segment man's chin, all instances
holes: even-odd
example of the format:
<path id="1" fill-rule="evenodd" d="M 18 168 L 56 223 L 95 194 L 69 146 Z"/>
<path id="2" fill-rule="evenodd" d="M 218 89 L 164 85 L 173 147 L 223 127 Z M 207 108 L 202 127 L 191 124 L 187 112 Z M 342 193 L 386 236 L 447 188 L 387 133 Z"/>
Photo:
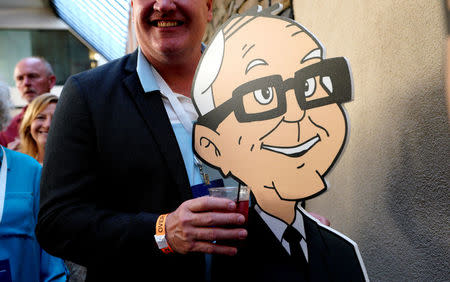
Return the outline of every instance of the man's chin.
<path id="1" fill-rule="evenodd" d="M 33 93 L 27 93 L 22 96 L 23 98 L 24 99 L 29 103 L 35 98 L 38 96 L 37 94 Z"/>

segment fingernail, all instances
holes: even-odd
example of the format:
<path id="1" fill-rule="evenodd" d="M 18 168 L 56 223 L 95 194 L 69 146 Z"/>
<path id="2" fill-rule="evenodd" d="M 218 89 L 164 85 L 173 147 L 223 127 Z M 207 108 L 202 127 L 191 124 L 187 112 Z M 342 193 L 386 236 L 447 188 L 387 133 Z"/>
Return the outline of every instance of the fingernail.
<path id="1" fill-rule="evenodd" d="M 238 234 L 240 239 L 245 239 L 247 236 L 247 232 L 244 230 L 243 230 L 238 233 L 240 234 Z"/>
<path id="2" fill-rule="evenodd" d="M 236 204 L 233 202 L 232 202 L 228 204 L 228 209 L 231 210 L 235 210 L 236 208 Z"/>
<path id="3" fill-rule="evenodd" d="M 239 224 L 243 224 L 245 221 L 245 217 L 242 215 L 241 214 L 238 218 L 238 222 Z"/>

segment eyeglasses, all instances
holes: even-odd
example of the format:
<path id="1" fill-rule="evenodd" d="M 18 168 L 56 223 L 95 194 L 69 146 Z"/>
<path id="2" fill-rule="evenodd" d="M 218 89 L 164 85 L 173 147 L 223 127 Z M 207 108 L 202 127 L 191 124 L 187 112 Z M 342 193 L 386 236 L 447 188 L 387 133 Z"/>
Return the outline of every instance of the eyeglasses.
<path id="1" fill-rule="evenodd" d="M 248 122 L 265 120 L 274 118 L 285 114 L 287 109 L 286 98 L 286 92 L 291 89 L 294 89 L 297 101 L 301 109 L 306 110 L 334 103 L 342 103 L 350 101 L 352 97 L 352 85 L 349 65 L 346 59 L 341 57 L 324 60 L 296 71 L 294 77 L 283 80 L 280 75 L 273 75 L 253 80 L 245 83 L 237 87 L 233 92 L 231 98 L 214 109 L 199 118 L 197 123 L 205 126 L 211 129 L 216 130 L 221 122 L 230 114 L 234 111 L 236 118 L 239 122 Z M 327 92 L 328 96 L 316 98 L 314 96 L 316 89 L 316 77 L 318 77 L 322 88 Z"/>

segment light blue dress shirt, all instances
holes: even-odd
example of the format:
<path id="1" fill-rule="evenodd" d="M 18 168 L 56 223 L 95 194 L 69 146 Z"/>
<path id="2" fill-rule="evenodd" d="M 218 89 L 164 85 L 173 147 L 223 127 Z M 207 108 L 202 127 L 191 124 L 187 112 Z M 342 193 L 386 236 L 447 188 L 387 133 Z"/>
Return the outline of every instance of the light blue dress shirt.
<path id="1" fill-rule="evenodd" d="M 194 155 L 192 145 L 192 136 L 177 119 L 173 108 L 166 108 L 171 107 L 170 103 L 164 102 L 163 98 L 164 105 L 171 121 L 171 123 L 179 148 L 181 152 L 189 180 L 191 186 L 202 183 L 201 176 L 198 169 L 194 163 Z M 168 101 L 165 92 L 171 91 L 169 87 L 161 77 L 155 77 L 154 72 L 155 71 L 144 56 L 140 49 L 138 50 L 137 69 L 138 76 L 145 92 L 160 91 L 163 97 Z M 153 93 L 145 95 L 154 95 Z M 172 115 L 168 114 L 172 111 Z M 175 116 L 174 119 L 170 116 Z"/>
<path id="2" fill-rule="evenodd" d="M 171 124 L 175 134 L 184 162 L 191 187 L 192 186 L 202 183 L 202 179 L 199 170 L 194 161 L 194 155 L 192 143 L 192 134 L 186 130 L 176 117 L 172 117 L 174 110 L 168 102 L 163 99 L 164 105 L 171 121 Z M 158 90 L 162 92 L 163 98 L 167 99 L 163 93 L 171 91 L 161 77 L 155 77 L 153 68 L 147 60 L 139 48 L 138 50 L 137 69 L 138 76 L 144 91 L 146 92 L 150 92 Z M 222 178 L 220 172 L 204 164 L 203 165 L 204 171 L 208 173 L 210 180 Z M 184 106 L 188 108 L 191 108 L 194 113 L 190 112 L 192 121 L 193 122 L 198 118 L 190 99 L 185 97 L 179 98 L 185 101 Z M 223 179 L 226 186 L 238 186 L 237 182 L 231 178 Z M 160 85 L 162 85 L 164 89 L 161 89 Z M 176 94 L 175 95 L 181 96 L 183 95 Z M 190 107 L 187 106 L 188 102 Z"/>

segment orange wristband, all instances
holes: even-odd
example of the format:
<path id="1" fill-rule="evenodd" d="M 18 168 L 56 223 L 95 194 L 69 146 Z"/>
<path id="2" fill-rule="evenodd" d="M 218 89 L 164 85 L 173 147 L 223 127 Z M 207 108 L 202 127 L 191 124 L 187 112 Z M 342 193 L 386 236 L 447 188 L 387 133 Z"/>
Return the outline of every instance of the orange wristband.
<path id="1" fill-rule="evenodd" d="M 165 224 L 166 218 L 168 214 L 163 214 L 158 217 L 156 224 L 156 229 L 155 240 L 159 248 L 160 249 L 166 254 L 170 253 L 174 253 L 172 249 L 169 245 L 165 237 Z"/>

